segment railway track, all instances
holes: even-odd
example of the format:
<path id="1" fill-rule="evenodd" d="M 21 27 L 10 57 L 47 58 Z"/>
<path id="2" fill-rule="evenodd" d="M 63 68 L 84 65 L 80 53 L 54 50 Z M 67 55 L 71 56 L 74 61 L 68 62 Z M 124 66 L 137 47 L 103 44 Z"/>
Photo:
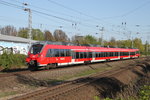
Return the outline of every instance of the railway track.
<path id="1" fill-rule="evenodd" d="M 79 89 L 93 82 L 98 80 L 99 78 L 106 77 L 110 77 L 116 74 L 121 73 L 121 72 L 135 67 L 136 66 L 127 66 L 129 67 L 125 67 L 115 68 L 109 71 L 106 71 L 96 75 L 92 75 L 91 77 L 87 77 L 79 79 L 65 83 L 64 83 L 60 85 L 54 86 L 56 87 L 48 88 L 44 89 L 30 93 L 27 94 L 22 96 L 16 97 L 9 100 L 54 100 L 58 99 L 62 100 L 59 97 L 62 95 L 66 94 Z"/>
<path id="2" fill-rule="evenodd" d="M 68 68 L 79 67 L 86 66 L 82 64 L 83 65 L 75 65 L 69 66 L 65 67 L 67 66 L 61 67 L 60 67 L 53 69 L 47 70 L 43 69 L 45 70 L 41 69 L 37 71 L 30 71 L 27 69 L 26 69 L 22 71 L 10 72 L 12 71 L 2 74 L 0 74 L 0 78 L 6 77 L 15 76 L 18 74 L 23 75 L 33 73 L 37 73 L 45 71 L 54 71 L 60 69 L 58 70 L 63 70 Z M 96 65 L 101 64 L 99 61 L 98 63 L 93 63 L 88 65 Z M 123 60 L 116 60 L 112 62 L 119 61 L 117 62 L 125 61 Z M 142 58 L 138 58 L 140 59 L 144 59 L 147 57 L 140 57 Z M 110 62 L 103 62 L 106 64 L 112 63 Z M 128 60 L 134 60 L 132 59 L 125 59 Z"/>

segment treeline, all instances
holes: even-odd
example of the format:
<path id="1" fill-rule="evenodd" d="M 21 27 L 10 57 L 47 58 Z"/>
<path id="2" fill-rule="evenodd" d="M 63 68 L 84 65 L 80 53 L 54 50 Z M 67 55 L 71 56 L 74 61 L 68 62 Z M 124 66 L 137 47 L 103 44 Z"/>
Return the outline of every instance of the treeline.
<path id="1" fill-rule="evenodd" d="M 57 29 L 52 33 L 51 31 L 47 30 L 46 29 L 43 33 L 40 29 L 32 29 L 32 38 L 33 40 L 44 41 L 55 41 L 66 42 L 70 42 L 80 44 L 95 44 L 99 45 L 103 44 L 103 46 L 116 47 L 131 48 L 133 48 L 131 47 L 140 49 L 141 53 L 144 54 L 148 54 L 149 52 L 148 53 L 149 49 L 149 45 L 148 42 L 147 42 L 143 44 L 141 39 L 140 38 L 136 38 L 132 40 L 128 39 L 129 40 L 116 40 L 115 37 L 113 37 L 108 41 L 100 39 L 102 38 L 97 38 L 93 36 L 89 35 L 83 36 L 74 36 L 70 38 L 69 37 L 63 30 Z M 19 28 L 18 30 L 13 26 L 8 25 L 10 26 L 1 27 L 0 29 L 0 33 L 6 35 L 16 36 L 20 37 L 27 38 L 29 37 L 28 32 L 28 28 Z"/>

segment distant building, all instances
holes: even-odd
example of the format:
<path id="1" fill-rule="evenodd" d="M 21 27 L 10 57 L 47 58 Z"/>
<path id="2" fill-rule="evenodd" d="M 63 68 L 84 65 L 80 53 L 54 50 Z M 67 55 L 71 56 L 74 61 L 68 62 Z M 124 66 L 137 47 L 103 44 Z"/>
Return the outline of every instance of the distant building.
<path id="1" fill-rule="evenodd" d="M 23 54 L 27 55 L 29 48 L 30 45 L 29 44 L 30 40 L 25 38 L 18 37 L 5 35 L 0 34 L 0 54 L 1 54 L 5 51 L 9 51 L 10 53 L 10 51 L 14 53 L 14 54 L 19 53 L 19 54 Z M 31 40 L 31 43 L 33 43 L 37 41 Z"/>

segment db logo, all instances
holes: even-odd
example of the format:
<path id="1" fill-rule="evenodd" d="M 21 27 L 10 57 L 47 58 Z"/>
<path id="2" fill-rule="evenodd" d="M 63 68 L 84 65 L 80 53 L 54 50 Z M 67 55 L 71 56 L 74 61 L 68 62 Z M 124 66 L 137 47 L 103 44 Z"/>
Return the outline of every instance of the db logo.
<path id="1" fill-rule="evenodd" d="M 60 60 L 65 60 L 65 58 L 60 58 Z"/>

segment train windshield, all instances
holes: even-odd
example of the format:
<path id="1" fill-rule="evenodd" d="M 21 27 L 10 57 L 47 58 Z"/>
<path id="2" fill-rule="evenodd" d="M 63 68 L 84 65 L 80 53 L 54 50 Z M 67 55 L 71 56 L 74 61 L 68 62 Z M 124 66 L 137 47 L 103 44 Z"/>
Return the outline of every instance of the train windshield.
<path id="1" fill-rule="evenodd" d="M 43 47 L 43 45 L 41 44 L 35 44 L 34 46 L 33 44 L 30 50 L 30 53 L 35 54 L 36 54 L 40 53 Z"/>

